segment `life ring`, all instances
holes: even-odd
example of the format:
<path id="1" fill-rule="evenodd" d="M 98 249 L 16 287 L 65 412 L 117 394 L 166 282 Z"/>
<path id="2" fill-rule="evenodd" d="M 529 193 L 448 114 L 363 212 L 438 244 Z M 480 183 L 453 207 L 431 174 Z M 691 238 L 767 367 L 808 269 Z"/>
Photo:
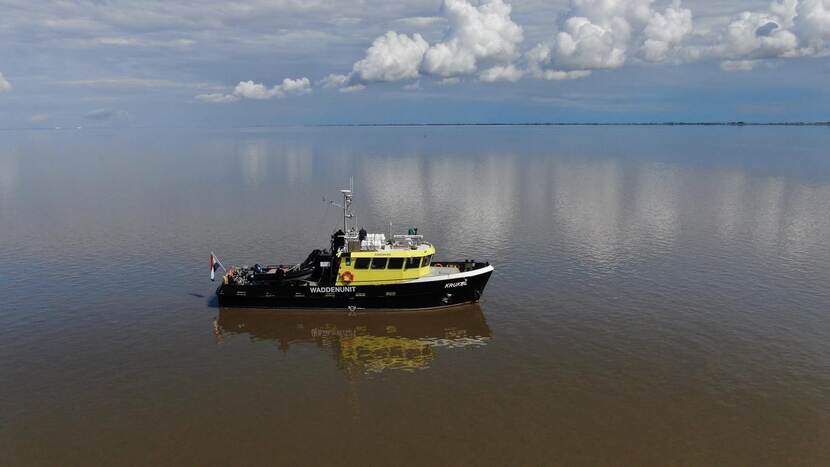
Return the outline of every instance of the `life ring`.
<path id="1" fill-rule="evenodd" d="M 354 274 L 350 271 L 344 271 L 340 276 L 341 281 L 348 284 L 354 280 Z"/>
<path id="2" fill-rule="evenodd" d="M 441 263 L 436 263 L 432 265 L 435 267 L 439 267 L 437 268 L 443 267 Z"/>

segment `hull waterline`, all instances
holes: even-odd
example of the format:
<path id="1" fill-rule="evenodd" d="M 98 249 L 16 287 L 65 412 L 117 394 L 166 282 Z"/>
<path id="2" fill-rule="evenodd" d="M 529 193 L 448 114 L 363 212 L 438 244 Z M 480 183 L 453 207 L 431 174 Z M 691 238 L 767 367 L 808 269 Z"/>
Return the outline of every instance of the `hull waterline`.
<path id="1" fill-rule="evenodd" d="M 241 307 L 303 309 L 373 309 L 406 310 L 440 308 L 476 302 L 481 298 L 485 287 L 493 271 L 493 266 L 489 266 L 462 273 L 439 275 L 402 283 L 366 285 L 357 284 L 324 286 L 298 282 L 270 285 L 253 285 L 241 287 L 225 284 L 216 289 L 220 306 Z"/>

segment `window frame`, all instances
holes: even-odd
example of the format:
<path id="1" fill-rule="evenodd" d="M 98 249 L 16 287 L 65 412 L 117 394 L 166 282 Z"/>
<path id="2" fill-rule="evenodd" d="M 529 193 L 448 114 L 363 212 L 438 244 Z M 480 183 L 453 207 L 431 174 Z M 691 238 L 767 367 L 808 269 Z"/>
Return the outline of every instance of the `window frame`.
<path id="1" fill-rule="evenodd" d="M 369 268 L 371 270 L 385 270 L 387 267 L 389 258 L 387 257 L 373 257 Z M 380 263 L 382 261 L 383 263 L 382 267 L 375 267 L 376 262 Z"/>
<path id="2" fill-rule="evenodd" d="M 408 257 L 406 262 L 405 263 L 405 268 L 406 270 L 415 269 L 419 269 L 421 266 L 422 256 L 411 256 L 413 257 Z M 417 262 L 414 266 L 410 265 L 413 260 L 417 260 Z"/>

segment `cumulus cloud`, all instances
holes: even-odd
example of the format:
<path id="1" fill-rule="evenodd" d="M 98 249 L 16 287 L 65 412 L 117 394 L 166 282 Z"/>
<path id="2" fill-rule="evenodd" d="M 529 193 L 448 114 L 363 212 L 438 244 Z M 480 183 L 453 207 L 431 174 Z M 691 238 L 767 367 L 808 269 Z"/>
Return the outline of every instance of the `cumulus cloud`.
<path id="1" fill-rule="evenodd" d="M 352 88 L 374 82 L 390 82 L 416 79 L 421 76 L 431 76 L 450 83 L 457 83 L 460 77 L 484 70 L 480 78 L 484 81 L 513 80 L 520 79 L 522 72 L 511 63 L 520 55 L 519 47 L 523 39 L 523 29 L 510 18 L 511 6 L 502 0 L 444 0 L 442 12 L 449 27 L 443 41 L 430 45 L 418 32 L 410 35 L 390 31 L 375 39 L 367 50 L 364 58 L 355 63 L 350 74 L 332 74 L 320 81 L 321 86 L 329 88 Z M 431 25 L 438 22 L 431 16 L 428 20 L 409 22 L 418 25 Z"/>
<path id="2" fill-rule="evenodd" d="M 830 41 L 830 3 L 826 0 L 804 0 L 799 3 L 800 10 L 797 19 L 800 31 L 809 50 L 814 54 L 827 54 L 828 44 Z"/>
<path id="3" fill-rule="evenodd" d="M 650 17 L 644 31 L 644 40 L 641 48 L 643 59 L 652 62 L 661 62 L 667 59 L 672 51 L 680 47 L 683 41 L 693 30 L 692 12 L 688 9 L 679 8 L 679 1 L 666 9 L 664 13 L 654 12 Z"/>
<path id="4" fill-rule="evenodd" d="M 523 29 L 511 19 L 511 6 L 501 0 L 486 0 L 477 5 L 464 0 L 444 0 L 443 11 L 450 23 L 450 29 L 445 40 L 430 47 L 424 57 L 423 69 L 426 73 L 443 77 L 451 77 L 475 73 L 481 65 L 507 66 L 519 55 L 518 49 L 523 39 Z"/>
<path id="5" fill-rule="evenodd" d="M 590 70 L 611 69 L 622 67 L 632 55 L 649 62 L 661 62 L 668 59 L 679 50 L 684 40 L 691 34 L 693 29 L 692 12 L 680 6 L 680 2 L 676 0 L 661 12 L 653 7 L 654 0 L 572 0 L 570 10 L 561 25 L 560 29 L 549 41 L 539 44 L 527 53 L 528 69 L 536 78 L 551 79 L 573 79 L 590 75 Z"/>
<path id="6" fill-rule="evenodd" d="M 384 81 L 396 81 L 416 78 L 419 74 L 419 68 L 429 44 L 417 33 L 411 37 L 405 34 L 398 34 L 390 30 L 385 35 L 378 37 L 367 51 L 365 58 L 355 63 L 353 67 L 353 75 L 363 82 Z"/>
<path id="7" fill-rule="evenodd" d="M 696 31 L 692 11 L 682 6 L 680 0 L 570 0 L 569 10 L 556 21 L 552 19 L 548 38 L 522 53 L 524 30 L 511 19 L 512 7 L 503 0 L 443 0 L 441 12 L 448 29 L 441 41 L 430 44 L 418 33 L 407 35 L 391 31 L 375 39 L 364 58 L 355 63 L 350 73 L 329 75 L 319 83 L 325 87 L 354 89 L 372 82 L 410 80 L 425 76 L 434 77 L 437 84 L 456 84 L 466 76 L 477 74 L 481 82 L 516 81 L 528 76 L 546 80 L 571 80 L 590 76 L 593 71 L 617 69 L 632 60 L 653 63 L 689 61 L 713 57 L 721 61 L 721 67 L 728 71 L 751 70 L 755 64 L 764 59 L 830 55 L 830 0 L 775 0 L 764 10 L 743 12 L 731 18 L 710 14 L 701 30 Z M 436 17 L 415 17 L 419 20 L 401 21 L 416 26 L 435 25 Z"/>
<path id="8" fill-rule="evenodd" d="M 578 79 L 587 77 L 592 74 L 592 70 L 574 70 L 570 71 L 552 70 L 544 70 L 539 77 L 541 79 L 557 81 Z"/>
<path id="9" fill-rule="evenodd" d="M 625 64 L 629 27 L 624 21 L 618 18 L 612 18 L 610 25 L 601 25 L 592 23 L 587 17 L 572 17 L 565 22 L 563 31 L 558 34 L 552 50 L 557 64 L 566 68 L 577 69 L 590 69 L 617 68 Z"/>
<path id="10" fill-rule="evenodd" d="M 507 65 L 498 65 L 485 70 L 480 73 L 479 79 L 484 82 L 492 82 L 503 81 L 514 82 L 519 80 L 524 76 L 524 71 L 512 64 Z"/>
<path id="11" fill-rule="evenodd" d="M 326 88 L 335 88 L 343 86 L 347 84 L 350 79 L 350 75 L 338 74 L 330 74 L 316 83 L 317 85 Z"/>
<path id="12" fill-rule="evenodd" d="M 310 80 L 306 77 L 295 79 L 285 78 L 281 84 L 274 86 L 270 89 L 260 83 L 255 83 L 252 81 L 244 81 L 239 83 L 234 90 L 234 95 L 244 98 L 257 99 L 270 99 L 275 97 L 280 98 L 290 95 L 296 95 L 307 94 L 311 92 Z"/>
<path id="13" fill-rule="evenodd" d="M 239 82 L 231 94 L 215 93 L 197 95 L 195 99 L 209 103 L 229 103 L 238 101 L 243 98 L 247 99 L 264 100 L 275 98 L 283 98 L 290 95 L 299 95 L 311 93 L 311 84 L 308 78 L 303 77 L 296 79 L 285 78 L 282 83 L 269 88 L 261 83 L 256 83 L 250 80 Z"/>
<path id="14" fill-rule="evenodd" d="M 12 86 L 5 78 L 1 72 L 0 75 L 0 93 L 7 92 L 12 90 Z"/>
<path id="15" fill-rule="evenodd" d="M 226 88 L 185 82 L 198 70 L 207 80 L 222 79 L 229 55 L 235 57 L 233 67 L 245 67 L 249 57 L 267 55 L 299 69 L 317 69 L 323 49 L 338 55 L 351 51 L 356 40 L 364 44 L 348 65 L 314 84 L 351 93 L 377 82 L 395 82 L 394 89 L 420 80 L 420 86 L 482 82 L 513 82 L 530 77 L 554 81 L 584 78 L 600 70 L 618 69 L 634 61 L 657 63 L 704 58 L 719 62 L 725 71 L 747 71 L 766 60 L 830 56 L 830 0 L 704 0 L 682 3 L 678 0 L 532 0 L 519 3 L 512 0 L 419 0 L 412 2 L 365 1 L 358 17 L 353 2 L 337 0 L 224 2 L 217 0 L 200 1 L 198 6 L 161 0 L 149 0 L 138 5 L 119 2 L 91 2 L 88 8 L 78 8 L 74 2 L 10 0 L 16 14 L 0 18 L 0 31 L 5 31 L 11 46 L 31 46 L 42 63 L 64 63 L 52 58 L 66 54 L 81 68 L 54 72 L 55 76 L 72 73 L 85 80 L 57 81 L 63 85 L 94 87 L 151 89 L 159 94 L 188 87 L 199 101 L 214 103 L 238 102 L 243 99 L 275 99 L 311 92 L 311 82 L 304 78 L 275 84 L 246 81 Z M 157 60 L 152 69 L 177 70 L 151 78 L 123 76 L 145 60 Z M 78 58 L 94 58 L 96 69 L 84 69 Z M 11 90 L 11 84 L 0 75 L 0 93 Z M 391 25 L 388 33 L 375 28 L 379 24 Z M 191 64 L 172 68 L 163 63 Z M 81 48 L 95 47 L 95 56 Z"/>
<path id="16" fill-rule="evenodd" d="M 355 85 L 351 85 L 343 87 L 339 89 L 339 92 L 344 93 L 349 93 L 358 92 L 364 90 L 366 86 L 362 84 L 353 84 Z"/>
<path id="17" fill-rule="evenodd" d="M 443 0 L 441 12 L 448 28 L 441 41 L 430 44 L 418 32 L 410 35 L 390 31 L 375 39 L 362 59 L 355 63 L 349 74 L 332 74 L 318 82 L 323 87 L 340 89 L 345 92 L 363 89 L 368 83 L 411 80 L 431 76 L 436 84 L 456 84 L 469 75 L 478 75 L 480 82 L 515 81 L 528 77 L 553 81 L 578 79 L 590 76 L 593 71 L 617 69 L 632 60 L 652 63 L 688 61 L 714 57 L 721 60 L 721 67 L 727 71 L 749 70 L 762 59 L 830 55 L 830 0 L 774 0 L 766 10 L 743 12 L 729 19 L 708 24 L 721 24 L 722 28 L 695 30 L 692 11 L 682 6 L 680 0 L 570 0 L 570 7 L 558 22 L 551 20 L 550 37 L 522 53 L 524 30 L 511 18 L 512 8 L 505 0 Z M 415 21 L 401 21 L 416 26 L 435 25 L 435 17 L 417 17 Z"/>
<path id="18" fill-rule="evenodd" d="M 195 98 L 200 101 L 208 103 L 229 103 L 238 101 L 240 98 L 232 94 L 214 93 L 209 93 L 207 94 L 201 94 L 196 96 Z"/>
<path id="19" fill-rule="evenodd" d="M 725 32 L 722 36 L 721 44 L 715 48 L 717 53 L 723 60 L 747 62 L 756 59 L 795 56 L 799 54 L 799 41 L 796 35 L 783 25 L 791 21 L 787 19 L 768 12 L 743 12 L 728 25 Z"/>
<path id="20" fill-rule="evenodd" d="M 743 71 L 751 69 L 760 60 L 774 58 L 791 58 L 809 56 L 825 56 L 830 54 L 830 3 L 825 0 L 781 0 L 772 2 L 766 10 L 754 11 L 745 11 L 733 17 L 719 37 L 718 44 L 711 48 L 711 53 L 722 59 L 721 68 L 730 71 Z"/>

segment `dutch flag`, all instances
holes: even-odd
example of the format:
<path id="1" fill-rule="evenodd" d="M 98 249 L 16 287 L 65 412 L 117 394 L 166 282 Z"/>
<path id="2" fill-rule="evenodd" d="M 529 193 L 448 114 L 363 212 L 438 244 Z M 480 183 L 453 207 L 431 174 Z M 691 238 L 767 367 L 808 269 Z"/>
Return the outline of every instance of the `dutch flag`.
<path id="1" fill-rule="evenodd" d="M 225 269 L 224 267 L 212 251 L 211 252 L 210 259 L 210 277 L 211 281 L 215 281 L 215 271 L 221 267 L 224 271 Z"/>

